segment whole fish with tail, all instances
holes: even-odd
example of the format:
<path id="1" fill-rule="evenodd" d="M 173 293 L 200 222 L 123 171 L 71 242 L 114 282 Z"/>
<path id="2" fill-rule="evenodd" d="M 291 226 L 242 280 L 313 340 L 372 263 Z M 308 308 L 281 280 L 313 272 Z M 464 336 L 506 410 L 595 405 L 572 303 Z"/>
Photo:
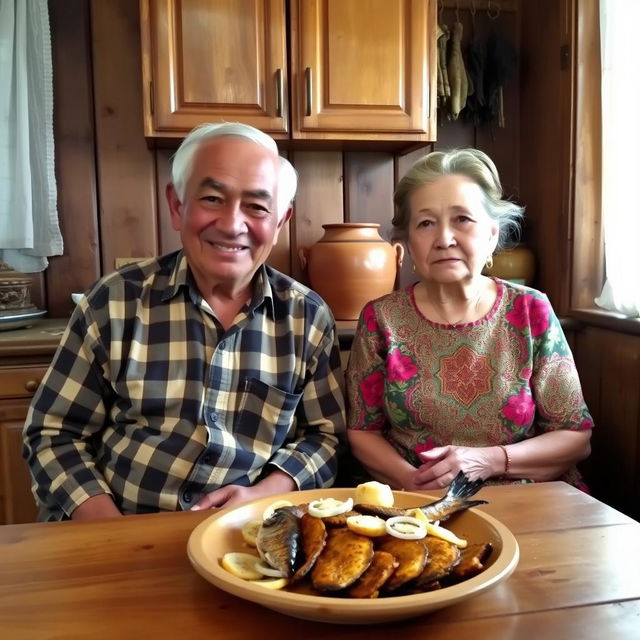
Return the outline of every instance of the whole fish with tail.
<path id="1" fill-rule="evenodd" d="M 445 496 L 441 499 L 423 506 L 418 507 L 431 522 L 444 520 L 454 513 L 472 507 L 488 503 L 483 500 L 467 500 L 477 493 L 484 483 L 482 479 L 472 481 L 468 479 L 464 472 L 460 471 L 451 483 Z M 385 519 L 395 516 L 406 515 L 416 507 L 409 508 L 385 507 L 363 504 L 356 504 L 353 509 L 365 515 L 375 515 Z"/>

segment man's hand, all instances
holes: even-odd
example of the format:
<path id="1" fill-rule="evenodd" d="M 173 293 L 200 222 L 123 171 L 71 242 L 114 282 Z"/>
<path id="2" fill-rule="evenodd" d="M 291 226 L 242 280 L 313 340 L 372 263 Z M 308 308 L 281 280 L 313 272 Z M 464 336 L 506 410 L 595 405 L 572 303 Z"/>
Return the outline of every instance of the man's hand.
<path id="1" fill-rule="evenodd" d="M 251 488 L 237 485 L 227 485 L 206 495 L 193 506 L 190 510 L 199 510 L 232 506 L 247 502 L 262 497 L 294 491 L 298 488 L 293 479 L 287 474 L 277 469 Z"/>
<path id="2" fill-rule="evenodd" d="M 110 495 L 106 494 L 101 494 L 90 497 L 73 511 L 70 518 L 75 521 L 88 520 L 95 520 L 122 516 L 121 512 L 117 508 Z"/>

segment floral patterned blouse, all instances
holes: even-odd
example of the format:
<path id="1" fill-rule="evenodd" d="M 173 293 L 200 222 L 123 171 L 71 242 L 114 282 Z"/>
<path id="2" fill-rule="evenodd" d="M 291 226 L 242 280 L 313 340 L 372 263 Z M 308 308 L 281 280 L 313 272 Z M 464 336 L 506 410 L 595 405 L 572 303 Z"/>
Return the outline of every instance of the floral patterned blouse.
<path id="1" fill-rule="evenodd" d="M 347 386 L 349 402 L 349 428 L 380 430 L 402 456 L 415 466 L 420 466 L 419 452 L 443 445 L 488 446 L 513 443 L 556 429 L 585 430 L 594 426 L 584 400 L 574 360 L 558 320 L 546 296 L 534 289 L 496 279 L 497 291 L 495 303 L 486 316 L 475 322 L 461 325 L 438 324 L 425 318 L 416 305 L 413 285 L 368 303 L 362 311 L 352 347 L 347 373 Z M 561 479 L 584 488 L 578 469 L 572 468 Z"/>

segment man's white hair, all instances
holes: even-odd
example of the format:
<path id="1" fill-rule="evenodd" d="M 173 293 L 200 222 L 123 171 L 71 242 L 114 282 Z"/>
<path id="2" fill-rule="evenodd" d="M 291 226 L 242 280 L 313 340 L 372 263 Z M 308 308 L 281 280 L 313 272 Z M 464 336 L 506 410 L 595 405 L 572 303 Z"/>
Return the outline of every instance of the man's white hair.
<path id="1" fill-rule="evenodd" d="M 171 174 L 172 182 L 180 201 L 184 200 L 186 185 L 190 176 L 195 155 L 198 150 L 204 143 L 217 138 L 227 136 L 233 136 L 246 139 L 267 149 L 279 158 L 280 168 L 277 189 L 277 214 L 279 219 L 284 216 L 292 202 L 297 188 L 297 173 L 288 160 L 278 154 L 277 144 L 269 135 L 249 125 L 235 122 L 226 122 L 222 123 L 207 123 L 197 126 L 189 133 L 173 156 Z"/>

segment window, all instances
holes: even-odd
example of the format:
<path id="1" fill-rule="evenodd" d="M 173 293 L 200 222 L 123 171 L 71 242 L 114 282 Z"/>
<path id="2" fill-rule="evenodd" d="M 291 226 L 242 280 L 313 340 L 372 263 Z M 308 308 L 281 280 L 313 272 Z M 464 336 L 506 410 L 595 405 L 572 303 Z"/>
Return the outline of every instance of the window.
<path id="1" fill-rule="evenodd" d="M 606 281 L 602 291 L 595 301 L 602 308 L 632 317 L 640 315 L 640 206 L 637 194 L 640 177 L 640 120 L 635 113 L 640 100 L 640 85 L 637 81 L 637 62 L 640 51 L 637 35 L 637 27 L 640 23 L 640 2 L 636 0 L 600 0 L 601 83 L 602 125 L 602 219 L 604 239 Z"/>

